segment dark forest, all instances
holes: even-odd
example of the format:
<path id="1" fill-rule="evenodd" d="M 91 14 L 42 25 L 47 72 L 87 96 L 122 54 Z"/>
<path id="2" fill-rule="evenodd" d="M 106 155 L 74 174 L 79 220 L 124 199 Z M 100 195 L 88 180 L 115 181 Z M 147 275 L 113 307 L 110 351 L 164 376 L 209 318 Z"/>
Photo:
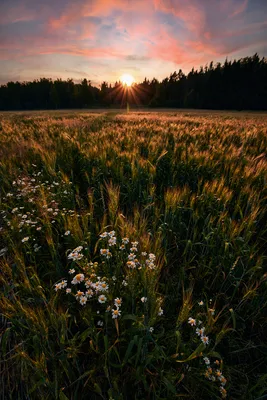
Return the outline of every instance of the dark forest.
<path id="1" fill-rule="evenodd" d="M 143 82 L 134 84 L 129 88 L 118 82 L 112 85 L 104 81 L 99 88 L 92 85 L 90 80 L 84 79 L 79 83 L 75 83 L 73 79 L 64 80 L 60 79 L 55 80 L 44 78 L 30 82 L 10 82 L 0 87 L 0 110 L 29 110 L 52 109 L 72 109 L 108 107 L 113 108 L 124 108 L 128 103 L 130 107 L 152 107 L 241 110 L 267 110 L 267 59 L 256 54 L 252 56 L 232 61 L 225 60 L 224 64 L 210 62 L 210 64 L 197 70 L 193 68 L 186 76 L 181 69 L 160 81 L 155 78 L 149 80 L 145 78 Z"/>

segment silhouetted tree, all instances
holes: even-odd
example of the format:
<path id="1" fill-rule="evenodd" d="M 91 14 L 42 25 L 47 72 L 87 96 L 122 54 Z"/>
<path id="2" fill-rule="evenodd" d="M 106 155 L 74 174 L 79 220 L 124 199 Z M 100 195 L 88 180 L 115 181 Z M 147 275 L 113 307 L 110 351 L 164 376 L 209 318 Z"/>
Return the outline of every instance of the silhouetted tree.
<path id="1" fill-rule="evenodd" d="M 205 108 L 210 109 L 267 110 L 267 58 L 262 58 L 256 53 L 255 55 L 232 61 L 226 59 L 223 64 L 219 63 L 215 65 L 211 62 L 198 70 L 192 69 L 186 76 L 181 70 L 175 71 L 160 82 L 154 78 L 150 80 L 146 78 L 140 83 L 135 83 L 130 90 L 119 81 L 112 85 L 107 82 L 102 83 L 100 89 L 92 85 L 90 80 L 84 79 L 79 83 L 74 83 L 72 79 L 65 80 L 59 79 L 53 80 L 44 78 L 30 82 L 10 82 L 0 87 L 0 110 L 47 109 L 106 107 L 125 107 L 128 101 L 131 105 L 140 105 L 154 107 Z"/>

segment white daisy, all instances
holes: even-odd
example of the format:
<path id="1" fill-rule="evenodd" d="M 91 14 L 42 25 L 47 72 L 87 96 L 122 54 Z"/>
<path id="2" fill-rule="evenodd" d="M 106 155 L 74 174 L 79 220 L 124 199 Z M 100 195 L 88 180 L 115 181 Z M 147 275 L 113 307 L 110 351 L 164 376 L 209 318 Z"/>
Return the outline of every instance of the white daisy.
<path id="1" fill-rule="evenodd" d="M 117 319 L 121 314 L 121 311 L 117 308 L 118 309 L 113 310 L 115 309 L 112 309 L 112 317 L 113 319 Z"/>
<path id="2" fill-rule="evenodd" d="M 103 304 L 104 303 L 107 301 L 107 297 L 104 295 L 100 295 L 98 298 L 99 303 Z"/>

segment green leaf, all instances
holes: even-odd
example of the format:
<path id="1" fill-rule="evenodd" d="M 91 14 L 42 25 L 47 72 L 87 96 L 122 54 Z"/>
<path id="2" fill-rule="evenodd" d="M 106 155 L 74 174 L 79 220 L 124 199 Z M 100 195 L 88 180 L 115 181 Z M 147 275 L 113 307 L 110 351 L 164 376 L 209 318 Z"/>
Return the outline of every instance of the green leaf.
<path id="1" fill-rule="evenodd" d="M 59 394 L 59 400 L 69 400 L 69 398 L 61 391 Z"/>
<path id="2" fill-rule="evenodd" d="M 232 308 L 228 311 L 230 311 L 233 322 L 233 328 L 236 329 L 236 321 L 235 314 Z"/>
<path id="3" fill-rule="evenodd" d="M 125 315 L 120 319 L 125 320 L 130 320 L 137 321 L 137 317 L 135 315 L 131 314 L 127 314 Z"/>
<path id="4" fill-rule="evenodd" d="M 199 356 L 201 352 L 205 349 L 205 346 L 202 342 L 197 348 L 187 359 L 183 360 L 176 360 L 176 362 L 181 363 L 187 362 Z"/>
<path id="5" fill-rule="evenodd" d="M 138 359 L 139 361 L 140 354 L 142 347 L 143 342 L 143 338 L 140 338 L 138 344 L 137 355 L 136 353 L 135 367 L 137 367 Z"/>
<path id="6" fill-rule="evenodd" d="M 125 365 L 130 355 L 134 345 L 135 345 L 135 339 L 132 339 L 129 344 L 126 351 L 125 356 L 123 360 L 123 363 L 121 364 Z"/>
<path id="7" fill-rule="evenodd" d="M 166 387 L 172 394 L 176 394 L 176 390 L 175 386 L 174 386 L 164 377 L 163 376 L 162 380 Z"/>

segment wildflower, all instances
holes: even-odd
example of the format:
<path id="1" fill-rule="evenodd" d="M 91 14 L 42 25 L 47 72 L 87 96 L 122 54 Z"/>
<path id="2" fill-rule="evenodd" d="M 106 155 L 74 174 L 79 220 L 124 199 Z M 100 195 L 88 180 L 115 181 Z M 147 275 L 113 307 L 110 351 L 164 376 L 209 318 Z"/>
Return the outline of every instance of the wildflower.
<path id="1" fill-rule="evenodd" d="M 209 370 L 206 370 L 205 374 L 204 374 L 206 378 L 210 380 L 210 375 L 208 371 Z"/>
<path id="2" fill-rule="evenodd" d="M 127 286 L 129 284 L 124 280 L 123 279 L 122 284 L 123 286 Z"/>
<path id="3" fill-rule="evenodd" d="M 66 236 L 70 235 L 70 231 L 68 230 L 63 234 Z"/>
<path id="4" fill-rule="evenodd" d="M 103 238 L 102 239 L 107 237 L 109 235 L 107 234 L 109 233 L 105 232 L 99 235 L 101 237 L 99 238 Z"/>
<path id="5" fill-rule="evenodd" d="M 97 322 L 98 327 L 99 326 L 103 326 L 104 324 L 104 322 L 100 320 Z"/>
<path id="6" fill-rule="evenodd" d="M 77 261 L 81 259 L 82 257 L 83 259 L 83 255 L 81 254 L 77 251 L 74 251 L 74 250 L 68 255 L 68 259 L 70 259 L 74 261 Z"/>
<path id="7" fill-rule="evenodd" d="M 220 389 L 221 395 L 222 393 L 222 398 L 226 398 L 227 392 L 223 386 L 221 386 Z"/>
<path id="8" fill-rule="evenodd" d="M 74 279 L 70 282 L 75 285 L 82 282 L 83 280 L 84 282 L 84 274 L 78 274 L 73 278 Z"/>
<path id="9" fill-rule="evenodd" d="M 115 231 L 113 230 L 114 231 L 110 231 L 108 234 L 110 237 L 114 237 L 115 235 Z"/>
<path id="10" fill-rule="evenodd" d="M 135 252 L 139 251 L 138 250 L 137 247 L 131 247 L 130 250 L 132 253 Z"/>
<path id="11" fill-rule="evenodd" d="M 113 319 L 117 319 L 119 315 L 120 316 L 121 315 L 121 311 L 117 308 L 118 309 L 113 310 L 115 309 L 112 309 L 112 317 Z"/>
<path id="12" fill-rule="evenodd" d="M 202 337 L 201 335 L 201 340 L 205 345 L 209 344 L 209 338 L 207 336 L 203 335 Z"/>
<path id="13" fill-rule="evenodd" d="M 87 301 L 87 297 L 85 296 L 81 296 L 80 299 L 80 303 L 81 305 L 85 305 Z"/>
<path id="14" fill-rule="evenodd" d="M 203 336 L 205 329 L 204 327 L 200 328 L 196 328 L 196 334 L 199 336 Z"/>
<path id="15" fill-rule="evenodd" d="M 22 239 L 22 243 L 27 242 L 29 239 L 29 237 L 25 237 Z"/>
<path id="16" fill-rule="evenodd" d="M 102 304 L 106 302 L 107 298 L 105 295 L 100 295 L 98 298 L 99 303 L 101 303 Z"/>
<path id="17" fill-rule="evenodd" d="M 201 306 L 205 305 L 204 304 L 204 303 L 205 302 L 201 301 L 197 303 Z"/>
<path id="18" fill-rule="evenodd" d="M 59 283 L 55 284 L 55 291 L 57 291 L 67 286 L 67 281 L 65 280 L 63 280 Z"/>
<path id="19" fill-rule="evenodd" d="M 75 269 L 70 269 L 69 272 L 69 274 L 71 274 L 75 273 Z"/>
<path id="20" fill-rule="evenodd" d="M 136 255 L 132 253 L 131 252 L 128 256 L 129 261 L 130 260 L 134 260 L 136 257 Z"/>
<path id="21" fill-rule="evenodd" d="M 71 293 L 71 288 L 67 288 L 66 291 L 67 294 Z"/>
<path id="22" fill-rule="evenodd" d="M 122 243 L 124 244 L 128 244 L 129 243 L 129 239 L 126 237 L 124 238 L 122 238 Z"/>
<path id="23" fill-rule="evenodd" d="M 195 326 L 196 324 L 196 320 L 190 317 L 189 316 L 188 322 L 191 326 Z"/>
<path id="24" fill-rule="evenodd" d="M 106 312 L 110 312 L 111 308 L 111 306 L 108 306 L 106 310 Z"/>
<path id="25" fill-rule="evenodd" d="M 207 369 L 205 373 L 205 377 L 209 379 L 210 379 L 211 374 L 212 376 L 213 371 L 211 367 L 207 366 Z"/>
<path id="26" fill-rule="evenodd" d="M 155 254 L 151 253 L 149 255 L 149 260 L 151 261 L 155 261 L 156 257 Z"/>
<path id="27" fill-rule="evenodd" d="M 154 330 L 154 328 L 152 327 L 149 328 L 150 333 L 152 333 Z"/>
<path id="28" fill-rule="evenodd" d="M 162 308 L 160 307 L 159 306 L 158 315 L 158 316 L 162 316 L 163 314 L 164 313 Z"/>
<path id="29" fill-rule="evenodd" d="M 147 302 L 147 297 L 142 297 L 141 300 L 143 303 Z"/>
<path id="30" fill-rule="evenodd" d="M 226 378 L 222 375 L 219 377 L 218 378 L 220 381 L 222 386 L 225 386 L 227 382 Z"/>
<path id="31" fill-rule="evenodd" d="M 102 291 L 106 291 L 110 288 L 109 287 L 105 282 L 101 282 L 99 285 L 99 290 Z"/>
<path id="32" fill-rule="evenodd" d="M 135 269 L 136 267 L 135 262 L 133 261 L 127 261 L 126 265 L 130 268 Z"/>
<path id="33" fill-rule="evenodd" d="M 206 365 L 210 365 L 210 359 L 208 357 L 204 357 L 203 359 Z"/>
<path id="34" fill-rule="evenodd" d="M 138 241 L 133 241 L 135 242 L 131 242 L 131 243 L 133 247 L 137 247 L 139 243 Z"/>
<path id="35" fill-rule="evenodd" d="M 219 366 L 220 365 L 220 361 L 219 360 L 215 360 L 215 362 L 214 363 Z"/>
<path id="36" fill-rule="evenodd" d="M 116 243 L 116 237 L 111 237 L 108 241 L 109 246 L 114 246 Z"/>
<path id="37" fill-rule="evenodd" d="M 94 293 L 92 289 L 88 289 L 85 294 L 87 296 L 85 297 L 91 298 L 92 297 Z"/>
<path id="38" fill-rule="evenodd" d="M 55 291 L 57 291 L 61 289 L 61 284 L 59 283 L 57 284 L 55 284 Z"/>
<path id="39" fill-rule="evenodd" d="M 114 300 L 114 304 L 118 309 L 120 307 L 122 303 L 122 299 L 121 298 L 117 298 Z"/>
<path id="40" fill-rule="evenodd" d="M 118 248 L 121 250 L 125 250 L 125 245 L 123 244 Z"/>
<path id="41" fill-rule="evenodd" d="M 100 249 L 100 253 L 101 255 L 107 257 L 105 258 L 110 258 L 112 255 L 110 251 L 108 250 L 110 249 Z"/>
<path id="42" fill-rule="evenodd" d="M 84 296 L 84 292 L 78 290 L 75 296 L 77 300 L 78 299 L 80 298 L 78 297 Z"/>
<path id="43" fill-rule="evenodd" d="M 79 253 L 83 248 L 83 246 L 79 246 L 77 247 L 72 251 L 74 252 L 78 252 Z"/>
<path id="44" fill-rule="evenodd" d="M 93 287 L 93 285 L 92 281 L 91 281 L 87 279 L 86 278 L 85 285 L 87 289 L 91 287 Z"/>
<path id="45" fill-rule="evenodd" d="M 147 252 L 142 252 L 141 255 L 143 256 L 147 256 Z"/>
<path id="46" fill-rule="evenodd" d="M 154 267 L 156 267 L 154 263 L 149 260 L 146 260 L 147 267 L 151 270 L 156 268 Z"/>
<path id="47" fill-rule="evenodd" d="M 215 309 L 209 308 L 208 310 L 211 314 L 212 315 L 216 314 L 215 313 Z"/>

